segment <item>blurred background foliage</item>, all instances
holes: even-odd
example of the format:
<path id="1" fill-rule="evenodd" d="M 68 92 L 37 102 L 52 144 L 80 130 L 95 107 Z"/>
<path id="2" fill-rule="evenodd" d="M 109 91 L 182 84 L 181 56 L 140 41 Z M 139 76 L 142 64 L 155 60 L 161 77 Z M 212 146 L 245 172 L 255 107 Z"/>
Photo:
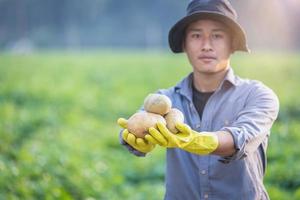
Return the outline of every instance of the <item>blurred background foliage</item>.
<path id="1" fill-rule="evenodd" d="M 0 200 L 37 199 L 83 199 L 87 200 L 102 199 L 151 199 L 162 199 L 165 191 L 164 181 L 165 159 L 164 149 L 158 147 L 145 158 L 138 158 L 130 154 L 119 144 L 117 118 L 122 117 L 127 118 L 139 108 L 147 94 L 161 88 L 167 88 L 174 85 L 190 72 L 191 68 L 183 54 L 174 55 L 167 48 L 167 36 L 169 28 L 184 14 L 188 0 L 141 1 L 137 0 L 118 1 L 114 0 L 0 0 Z M 257 79 L 263 82 L 274 90 L 280 98 L 281 107 L 278 119 L 273 127 L 268 150 L 268 164 L 265 180 L 265 184 L 272 200 L 293 199 L 300 199 L 300 162 L 297 148 L 300 138 L 300 103 L 298 99 L 300 80 L 299 58 L 300 40 L 300 2 L 296 0 L 287 0 L 245 1 L 231 0 L 232 4 L 237 8 L 240 22 L 246 29 L 252 54 L 237 53 L 233 56 L 232 65 L 236 73 L 243 77 Z"/>
<path id="2" fill-rule="evenodd" d="M 22 55 L 1 54 L 0 59 L 0 193 L 0 199 L 162 199 L 165 190 L 164 181 L 165 154 L 164 149 L 158 147 L 145 158 L 138 158 L 130 154 L 118 142 L 119 127 L 115 124 L 118 117 L 128 117 L 138 109 L 147 94 L 161 88 L 171 87 L 191 70 L 184 55 L 175 55 L 165 52 L 144 52 L 100 51 L 91 53 L 73 53 L 59 52 Z M 234 55 L 232 62 L 235 71 L 243 77 L 254 78 L 262 81 L 273 89 L 279 96 L 281 103 L 280 115 L 272 130 L 268 152 L 268 165 L 265 183 L 272 199 L 299 199 L 300 192 L 299 153 L 297 149 L 300 138 L 299 130 L 300 108 L 298 99 L 299 93 L 296 87 L 300 84 L 299 54 L 260 53 Z"/>
<path id="3" fill-rule="evenodd" d="M 31 51 L 35 49 L 60 48 L 68 49 L 81 48 L 87 49 L 92 48 L 116 47 L 121 48 L 166 48 L 168 31 L 173 24 L 181 17 L 185 15 L 185 11 L 187 4 L 190 0 L 153 0 L 149 1 L 143 0 L 126 0 L 126 1 L 114 0 L 0 0 L 0 48 L 11 51 Z M 254 0 L 248 1 L 234 0 L 230 0 L 237 11 L 239 15 L 239 21 L 245 29 L 248 35 L 249 44 L 251 48 L 268 49 L 300 49 L 300 0 Z"/>

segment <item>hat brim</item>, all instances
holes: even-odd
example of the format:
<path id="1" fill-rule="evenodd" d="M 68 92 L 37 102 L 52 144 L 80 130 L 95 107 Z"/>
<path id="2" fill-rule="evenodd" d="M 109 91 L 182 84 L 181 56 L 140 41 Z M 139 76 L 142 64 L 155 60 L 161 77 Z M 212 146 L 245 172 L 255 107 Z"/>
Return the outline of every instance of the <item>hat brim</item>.
<path id="1" fill-rule="evenodd" d="M 250 51 L 247 46 L 246 36 L 245 32 L 241 26 L 235 21 L 228 17 L 219 13 L 209 12 L 205 12 L 201 11 L 203 12 L 196 12 L 183 18 L 180 20 L 170 29 L 168 38 L 169 40 L 169 45 L 171 49 L 174 53 L 179 53 L 183 52 L 183 46 L 182 46 L 185 35 L 185 30 L 189 24 L 195 21 L 202 19 L 209 19 L 219 21 L 225 24 L 231 31 L 234 40 L 233 51 L 243 51 L 250 52 Z"/>

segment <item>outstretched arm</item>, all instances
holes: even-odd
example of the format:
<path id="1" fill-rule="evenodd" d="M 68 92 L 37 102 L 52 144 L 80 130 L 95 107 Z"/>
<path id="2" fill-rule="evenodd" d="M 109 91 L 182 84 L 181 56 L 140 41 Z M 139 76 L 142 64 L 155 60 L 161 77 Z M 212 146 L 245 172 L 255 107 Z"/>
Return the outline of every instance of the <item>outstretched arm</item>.
<path id="1" fill-rule="evenodd" d="M 214 132 L 211 134 L 216 134 L 217 138 L 218 138 L 219 144 L 216 150 L 211 153 L 217 155 L 222 156 L 229 156 L 233 155 L 236 151 L 235 147 L 234 146 L 234 140 L 231 134 L 232 133 L 230 133 L 226 131 L 217 131 L 219 132 Z"/>

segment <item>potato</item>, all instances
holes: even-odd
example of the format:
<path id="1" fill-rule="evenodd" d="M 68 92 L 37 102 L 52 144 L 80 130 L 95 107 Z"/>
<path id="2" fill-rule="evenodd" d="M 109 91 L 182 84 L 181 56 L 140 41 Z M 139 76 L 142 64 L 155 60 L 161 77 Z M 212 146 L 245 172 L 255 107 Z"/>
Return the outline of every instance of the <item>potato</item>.
<path id="1" fill-rule="evenodd" d="M 172 106 L 171 100 L 165 95 L 159 94 L 150 94 L 145 98 L 144 103 L 144 109 L 148 112 L 149 112 L 162 115 L 162 116 L 168 113 L 170 110 Z"/>
<path id="2" fill-rule="evenodd" d="M 166 124 L 166 122 L 164 118 L 160 115 L 152 113 L 150 113 L 142 111 L 134 114 L 129 118 L 127 124 L 127 128 L 130 133 L 132 133 L 138 137 L 143 138 L 144 138 L 145 135 L 148 134 L 148 129 L 151 127 L 156 127 L 156 124 L 159 122 Z"/>
<path id="3" fill-rule="evenodd" d="M 173 133 L 174 133 L 174 134 L 178 132 L 178 131 L 175 126 L 175 124 L 179 122 L 182 123 L 184 122 L 184 117 L 183 113 L 179 110 L 175 108 L 173 108 L 168 112 L 169 113 L 165 115 L 165 119 L 167 124 L 167 128 Z"/>

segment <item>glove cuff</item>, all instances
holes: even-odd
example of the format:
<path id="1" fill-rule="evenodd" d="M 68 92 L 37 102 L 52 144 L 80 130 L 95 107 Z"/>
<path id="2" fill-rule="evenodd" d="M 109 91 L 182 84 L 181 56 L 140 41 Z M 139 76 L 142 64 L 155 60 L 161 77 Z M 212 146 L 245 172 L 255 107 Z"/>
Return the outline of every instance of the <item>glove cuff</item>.
<path id="1" fill-rule="evenodd" d="M 185 145 L 184 149 L 192 153 L 198 154 L 201 155 L 205 155 L 209 154 L 213 152 L 218 148 L 219 144 L 218 138 L 217 135 L 210 133 L 206 133 L 204 134 L 200 133 L 195 136 L 193 140 Z"/>

